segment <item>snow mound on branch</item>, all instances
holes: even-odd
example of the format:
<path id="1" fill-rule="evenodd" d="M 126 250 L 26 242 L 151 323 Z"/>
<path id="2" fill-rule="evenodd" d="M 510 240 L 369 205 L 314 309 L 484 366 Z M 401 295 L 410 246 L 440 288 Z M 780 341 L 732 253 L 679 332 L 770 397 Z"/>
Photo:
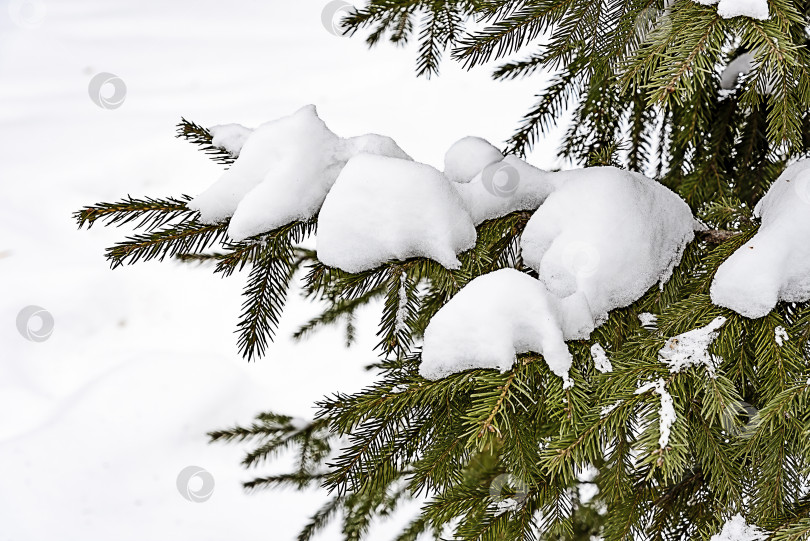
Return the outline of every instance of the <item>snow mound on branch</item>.
<path id="1" fill-rule="evenodd" d="M 613 371 L 612 363 L 610 361 L 604 349 L 600 344 L 597 343 L 592 345 L 591 350 L 591 354 L 596 370 L 602 373 L 609 373 Z"/>
<path id="2" fill-rule="evenodd" d="M 658 354 L 659 360 L 668 366 L 671 373 L 680 372 L 684 369 L 693 366 L 704 365 L 710 377 L 716 378 L 715 370 L 720 360 L 708 352 L 708 348 L 717 337 L 719 328 L 726 322 L 726 318 L 718 317 L 704 327 L 694 329 L 671 338 L 665 344 Z"/>
<path id="3" fill-rule="evenodd" d="M 549 291 L 569 305 L 565 311 L 570 321 L 578 320 L 577 326 L 565 329 L 570 338 L 587 338 L 592 330 L 605 320 L 610 310 L 631 305 L 656 283 L 665 283 L 680 260 L 684 248 L 694 237 L 695 222 L 689 207 L 681 198 L 660 184 L 641 175 L 609 167 L 597 167 L 550 174 L 556 188 L 529 220 L 521 239 L 522 254 L 525 264 L 536 270 Z"/>
<path id="4" fill-rule="evenodd" d="M 646 177 L 612 168 L 597 168 L 557 173 L 545 173 L 512 156 L 487 167 L 508 165 L 522 174 L 516 188 L 500 207 L 481 197 L 482 173 L 467 184 L 455 184 L 475 222 L 521 209 L 515 201 L 540 207 L 531 218 L 521 239 L 524 262 L 539 272 L 540 281 L 513 269 L 506 269 L 474 279 L 434 316 L 426 331 L 420 372 L 431 380 L 471 368 L 510 369 L 517 354 L 532 351 L 543 355 L 554 373 L 566 378 L 572 360 L 563 340 L 584 339 L 605 319 L 610 310 L 632 304 L 657 282 L 666 282 L 688 242 L 693 239 L 695 223 L 688 205 L 670 190 Z M 597 344 L 590 350 L 598 370 L 606 372 L 613 368 L 602 347 Z M 514 197 L 515 193 L 529 194 L 525 199 Z M 662 394 L 662 409 L 668 397 Z M 531 188 L 520 193 L 519 186 Z"/>
<path id="5" fill-rule="evenodd" d="M 618 401 L 608 406 L 605 406 L 600 409 L 600 418 L 604 418 L 611 414 L 613 411 L 621 405 L 621 401 Z"/>
<path id="6" fill-rule="evenodd" d="M 487 166 L 502 160 L 504 156 L 499 150 L 486 140 L 479 137 L 469 136 L 461 139 L 452 145 L 445 155 L 444 162 L 444 173 L 452 182 L 467 183 Z"/>
<path id="7" fill-rule="evenodd" d="M 208 129 L 212 136 L 212 146 L 224 149 L 234 157 L 238 157 L 244 144 L 247 139 L 254 131 L 240 124 L 232 123 L 212 126 Z"/>
<path id="8" fill-rule="evenodd" d="M 346 162 L 353 156 L 363 153 L 397 158 L 411 160 L 411 157 L 403 151 L 391 137 L 374 134 L 366 134 L 364 135 L 347 138 L 342 141 L 342 157 Z"/>
<path id="9" fill-rule="evenodd" d="M 785 342 L 789 340 L 789 336 L 785 328 L 781 326 L 777 326 L 774 330 L 775 341 L 779 347 L 783 346 Z"/>
<path id="10" fill-rule="evenodd" d="M 722 72 L 721 77 L 720 85 L 723 90 L 733 90 L 737 85 L 739 78 L 748 74 L 754 68 L 754 55 L 750 51 L 739 55 L 730 62 Z"/>
<path id="11" fill-rule="evenodd" d="M 642 327 L 649 331 L 653 331 L 657 329 L 657 319 L 658 319 L 656 315 L 648 312 L 643 312 L 637 316 L 640 322 Z"/>
<path id="12" fill-rule="evenodd" d="M 475 278 L 463 288 L 432 318 L 425 333 L 419 374 L 428 379 L 439 379 L 454 373 L 477 368 L 494 368 L 505 371 L 512 367 L 519 353 L 535 352 L 542 355 L 552 372 L 569 382 L 568 373 L 572 360 L 561 330 L 561 316 L 556 301 L 539 281 L 515 269 L 503 269 Z"/>
<path id="13" fill-rule="evenodd" d="M 548 173 L 532 166 L 515 156 L 510 155 L 498 161 L 488 164 L 482 169 L 467 183 L 455 183 L 454 187 L 464 201 L 473 221 L 476 225 L 486 220 L 502 217 L 516 211 L 537 209 L 546 199 L 554 188 Z"/>
<path id="14" fill-rule="evenodd" d="M 339 137 L 330 131 L 318 116 L 314 106 L 306 106 L 289 116 L 262 124 L 248 137 L 241 149 L 240 156 L 218 181 L 189 203 L 189 207 L 200 211 L 203 222 L 210 223 L 218 222 L 233 216 L 237 222 L 258 211 L 264 216 L 275 215 L 279 226 L 316 211 L 339 170 Z M 265 191 L 276 191 L 274 200 L 269 207 L 257 209 L 258 199 L 254 190 L 263 183 Z M 243 204 L 247 207 L 240 212 L 241 218 L 234 216 Z"/>
<path id="15" fill-rule="evenodd" d="M 672 395 L 667 391 L 665 382 L 661 377 L 655 381 L 650 382 L 637 388 L 635 392 L 636 395 L 642 394 L 652 390 L 660 396 L 659 421 L 659 446 L 662 450 L 667 448 L 671 433 L 671 429 L 677 419 L 677 416 Z"/>
<path id="16" fill-rule="evenodd" d="M 473 247 L 476 239 L 476 230 L 459 197 L 443 174 L 430 166 L 403 159 L 364 154 L 359 154 L 350 160 L 340 174 L 324 202 L 318 218 L 318 233 L 316 237 L 317 256 L 324 264 L 354 273 L 374 268 L 392 259 L 402 260 L 414 257 L 429 258 L 451 269 L 461 267 L 457 254 Z"/>
<path id="17" fill-rule="evenodd" d="M 724 18 L 731 18 L 739 16 L 743 16 L 761 20 L 765 20 L 769 18 L 768 0 L 720 0 L 718 7 L 718 14 Z"/>
<path id="18" fill-rule="evenodd" d="M 744 16 L 761 20 L 765 20 L 769 18 L 769 10 L 767 0 L 693 0 L 702 5 L 718 5 L 717 10 L 719 15 L 724 18 L 731 18 L 739 16 Z"/>
<path id="19" fill-rule="evenodd" d="M 800 302 L 810 300 L 810 160 L 802 160 L 787 168 L 755 207 L 754 214 L 761 218 L 761 226 L 756 235 L 731 255 L 719 268 L 715 276 L 710 290 L 712 301 L 716 305 L 728 308 L 748 318 L 759 318 L 768 314 L 779 301 Z"/>
<path id="20" fill-rule="evenodd" d="M 710 541 L 764 541 L 769 535 L 758 527 L 748 525 L 743 517 L 739 513 L 727 521 L 724 525 L 720 533 L 716 534 L 711 537 Z"/>
<path id="21" fill-rule="evenodd" d="M 370 135 L 345 140 L 334 134 L 318 116 L 314 106 L 309 105 L 288 116 L 261 125 L 250 134 L 240 148 L 239 157 L 217 182 L 189 203 L 189 207 L 199 211 L 203 222 L 214 223 L 231 218 L 227 236 L 237 241 L 272 230 L 295 221 L 311 219 L 318 212 L 330 188 L 350 157 L 360 151 L 408 158 L 390 138 Z"/>

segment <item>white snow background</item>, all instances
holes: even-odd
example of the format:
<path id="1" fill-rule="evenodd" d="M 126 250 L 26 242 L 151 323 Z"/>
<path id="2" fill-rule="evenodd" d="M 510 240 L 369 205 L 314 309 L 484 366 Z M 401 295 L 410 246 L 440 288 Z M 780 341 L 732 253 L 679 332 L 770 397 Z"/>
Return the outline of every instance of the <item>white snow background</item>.
<path id="1" fill-rule="evenodd" d="M 212 183 L 222 169 L 189 143 L 173 138 L 180 115 L 206 126 L 236 121 L 252 127 L 314 102 L 329 127 L 344 137 L 374 132 L 391 136 L 414 158 L 441 168 L 444 151 L 460 137 L 474 133 L 495 142 L 506 140 L 542 84 L 541 78 L 503 83 L 490 82 L 487 68 L 468 73 L 446 62 L 441 77 L 428 81 L 414 77 L 415 47 L 397 48 L 384 44 L 369 53 L 362 39 L 333 36 L 321 22 L 324 1 L 106 0 L 3 0 L 0 12 L 0 541 L 79 540 L 290 540 L 324 498 L 322 491 L 244 493 L 239 483 L 252 477 L 239 466 L 244 446 L 207 444 L 206 431 L 247 422 L 264 409 L 311 418 L 313 402 L 329 392 L 357 390 L 372 380 L 362 367 L 372 360 L 378 312 L 367 310 L 359 321 L 360 343 L 345 351 L 341 330 L 323 331 L 308 342 L 293 344 L 287 337 L 318 308 L 294 296 L 267 357 L 250 365 L 237 354 L 234 336 L 244 275 L 221 279 L 207 268 L 152 262 L 110 271 L 103 250 L 130 232 L 125 228 L 78 230 L 70 214 L 84 205 L 131 196 L 196 195 Z M 44 342 L 27 342 L 16 329 L 17 314 L 29 304 L 44 307 L 55 319 L 53 334 Z M 178 474 L 192 464 L 208 470 L 216 482 L 211 498 L 197 504 L 182 498 L 175 485 Z M 103 109 L 90 100 L 88 84 L 101 71 L 116 74 L 126 85 L 126 98 L 118 109 Z M 534 165 L 547 168 L 555 165 L 556 136 L 529 157 Z M 378 525 L 372 539 L 390 539 L 393 524 Z M 320 538 L 337 539 L 334 527 Z"/>

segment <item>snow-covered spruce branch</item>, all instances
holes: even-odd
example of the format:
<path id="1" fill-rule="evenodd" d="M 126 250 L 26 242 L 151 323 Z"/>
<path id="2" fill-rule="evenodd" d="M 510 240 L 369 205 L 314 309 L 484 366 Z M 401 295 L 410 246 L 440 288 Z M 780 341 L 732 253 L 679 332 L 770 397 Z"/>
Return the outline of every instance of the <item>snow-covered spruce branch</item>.
<path id="1" fill-rule="evenodd" d="M 184 195 L 178 198 L 166 198 L 162 199 L 147 197 L 138 199 L 128 196 L 121 201 L 113 203 L 103 203 L 85 207 L 73 214 L 80 228 L 87 224 L 88 229 L 98 221 L 106 225 L 130 225 L 137 229 L 153 230 L 167 223 L 178 220 L 185 221 L 192 219 L 198 214 L 186 206 L 192 197 Z"/>
<path id="2" fill-rule="evenodd" d="M 219 258 L 217 271 L 228 274 L 250 262 L 262 281 L 250 287 L 240 328 L 247 331 L 240 340 L 244 352 L 261 353 L 278 320 L 291 276 L 292 247 L 317 230 L 315 256 L 323 264 L 353 275 L 371 272 L 393 260 L 428 259 L 451 271 L 462 271 L 426 328 L 421 373 L 436 378 L 465 367 L 510 367 L 516 353 L 540 352 L 558 375 L 565 378 L 572 359 L 563 341 L 585 338 L 606 319 L 611 310 L 632 304 L 653 284 L 667 280 L 695 229 L 702 241 L 719 244 L 740 234 L 736 231 L 706 230 L 695 222 L 687 206 L 668 190 L 644 177 L 605 167 L 555 173 L 540 171 L 515 156 L 504 156 L 486 141 L 472 137 L 462 139 L 447 152 L 444 173 L 414 161 L 389 138 L 373 134 L 344 139 L 332 133 L 309 105 L 292 115 L 252 129 L 229 127 L 230 138 L 219 142 L 238 158 L 214 185 L 193 200 L 129 200 L 86 208 L 76 214 L 80 225 L 102 219 L 119 225 L 138 219 L 147 231 L 109 250 L 113 265 L 174 255 L 201 253 L 219 241 L 229 243 L 233 251 Z M 388 281 L 381 350 L 406 355 L 412 343 L 404 320 L 417 321 L 415 285 L 436 275 L 429 271 L 411 276 L 407 265 L 391 267 L 382 280 Z M 520 232 L 519 246 L 502 245 L 506 252 L 517 247 L 523 264 L 535 270 L 539 279 L 507 269 L 483 276 L 480 258 L 490 255 L 477 249 L 480 224 L 515 214 L 530 216 Z M 801 293 L 806 260 L 802 258 L 782 291 L 777 267 L 757 280 L 773 280 L 758 316 L 772 309 L 781 294 L 788 300 L 805 300 Z M 808 183 L 803 162 L 785 172 L 783 184 L 793 181 L 795 204 L 772 194 L 762 200 L 801 216 L 803 188 Z M 752 301 L 732 288 L 749 288 L 750 280 L 724 281 L 730 262 L 721 268 L 712 286 L 713 299 L 728 306 Z M 473 269 L 464 267 L 458 255 L 471 252 Z M 285 279 L 273 284 L 281 274 L 266 269 L 283 263 Z M 779 216 L 780 233 L 787 219 L 793 229 L 797 219 Z M 521 327 L 528 320 L 548 322 L 543 326 Z M 180 218 L 180 222 L 155 232 L 151 229 Z M 376 277 L 372 286 L 361 286 L 364 293 L 381 285 Z M 763 235 L 773 220 L 763 215 Z M 210 133 L 187 123 L 192 133 Z M 272 299 L 263 293 L 279 287 Z M 493 270 L 511 264 L 503 259 Z M 471 344 L 468 350 L 460 350 L 456 344 Z M 795 241 L 781 250 L 796 250 Z M 483 304 L 490 309 L 474 313 Z M 754 266 L 744 264 L 737 273 Z M 752 309 L 736 308 L 747 315 Z M 477 276 L 468 286 L 458 287 Z"/>
<path id="3" fill-rule="evenodd" d="M 231 166 L 209 190 L 180 207 L 146 208 L 140 202 L 97 206 L 113 221 L 148 225 L 165 213 L 161 228 L 131 239 L 113 255 L 120 263 L 176 255 L 204 257 L 216 244 L 225 249 L 212 254 L 218 272 L 228 275 L 246 266 L 252 267 L 241 323 L 240 349 L 251 357 L 261 355 L 275 328 L 296 269 L 308 267 L 302 286 L 307 295 L 329 302 L 333 311 L 314 323 L 334 321 L 371 299 L 384 298 L 380 338 L 382 380 L 363 392 L 323 400 L 319 419 L 329 430 L 330 449 L 339 435 L 351 435 L 327 470 L 325 454 L 315 454 L 313 466 L 277 476 L 258 477 L 250 487 L 323 483 L 343 495 L 324 511 L 340 509 L 359 524 L 368 520 L 370 505 L 388 505 L 390 494 L 429 492 L 436 495 L 414 527 L 420 533 L 451 519 L 446 508 L 487 499 L 480 486 L 503 473 L 504 464 L 534 486 L 519 509 L 484 521 L 470 520 L 471 533 L 487 527 L 505 536 L 518 516 L 530 529 L 534 514 L 566 507 L 574 470 L 588 464 L 603 464 L 602 490 L 618 517 L 605 519 L 606 532 L 617 533 L 632 524 L 631 485 L 652 480 L 674 492 L 667 505 L 675 505 L 689 475 L 732 497 L 740 496 L 741 459 L 723 452 L 721 421 L 743 398 L 731 382 L 730 351 L 750 340 L 763 364 L 754 376 L 776 387 L 794 384 L 802 396 L 806 375 L 799 344 L 810 315 L 805 306 L 774 312 L 779 300 L 803 301 L 809 260 L 800 241 L 810 228 L 803 213 L 806 161 L 785 171 L 754 211 L 762 226 L 706 230 L 677 195 L 643 175 L 602 167 L 554 173 L 538 170 L 515 156 L 504 156 L 485 140 L 464 137 L 447 152 L 443 171 L 413 161 L 392 140 L 378 135 L 339 138 L 308 108 L 250 131 Z M 763 449 L 767 437 L 757 424 L 741 456 L 754 463 L 801 455 L 797 434 L 790 434 L 783 448 Z M 689 445 L 698 445 L 713 461 L 691 471 Z M 739 313 L 752 309 L 774 311 L 764 320 L 750 320 L 718 306 L 724 302 Z M 777 470 L 762 470 L 759 483 L 779 482 Z M 279 444 L 273 439 L 251 456 L 264 457 Z M 315 251 L 297 246 L 314 234 Z M 690 430 L 712 436 L 695 444 Z M 769 428 L 782 419 L 766 409 Z M 757 280 L 727 278 L 753 271 Z M 755 507 L 772 512 L 764 500 Z M 263 432 L 255 427 L 234 434 Z M 78 217 L 94 215 L 90 206 Z M 289 440 L 289 446 L 313 444 Z"/>
<path id="4" fill-rule="evenodd" d="M 238 156 L 238 150 L 247 132 L 245 128 L 235 124 L 216 126 L 209 128 L 205 128 L 182 117 L 177 126 L 177 137 L 182 138 L 196 145 L 213 160 L 218 163 L 228 165 L 232 164 Z"/>

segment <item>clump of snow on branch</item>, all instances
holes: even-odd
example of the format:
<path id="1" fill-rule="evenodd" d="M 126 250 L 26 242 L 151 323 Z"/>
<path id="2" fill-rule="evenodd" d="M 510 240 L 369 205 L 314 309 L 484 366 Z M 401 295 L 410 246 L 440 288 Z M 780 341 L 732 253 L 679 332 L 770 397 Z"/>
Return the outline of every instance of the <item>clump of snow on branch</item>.
<path id="1" fill-rule="evenodd" d="M 348 161 L 352 157 L 359 154 L 370 154 L 397 158 L 411 160 L 411 157 L 402 150 L 392 138 L 377 134 L 363 134 L 365 135 L 355 136 L 341 140 L 340 156 L 343 161 Z"/>
<path id="2" fill-rule="evenodd" d="M 591 345 L 591 354 L 596 370 L 602 373 L 608 373 L 613 371 L 612 365 L 603 347 L 599 343 Z"/>
<path id="3" fill-rule="evenodd" d="M 716 376 L 715 370 L 721 360 L 708 352 L 708 348 L 718 335 L 719 329 L 727 320 L 723 317 L 717 317 L 706 326 L 688 331 L 669 339 L 658 353 L 659 360 L 668 366 L 671 373 L 677 373 L 689 367 L 703 365 L 712 379 Z"/>
<path id="4" fill-rule="evenodd" d="M 769 313 L 779 301 L 800 302 L 810 300 L 810 203 L 810 160 L 801 160 L 787 168 L 755 207 L 754 215 L 761 218 L 761 225 L 756 235 L 736 251 L 719 267 L 711 287 L 711 297 L 714 304 L 728 308 L 748 318 L 760 318 Z"/>
<path id="5" fill-rule="evenodd" d="M 318 116 L 314 106 L 307 106 L 291 115 L 262 125 L 252 131 L 236 124 L 213 128 L 215 142 L 239 157 L 218 181 L 189 204 L 207 224 L 230 219 L 228 236 L 237 242 L 288 224 L 317 217 L 316 256 L 326 265 L 354 273 L 372 269 L 393 260 L 427 257 L 452 270 L 461 267 L 458 255 L 476 245 L 476 224 L 517 211 L 536 210 L 520 239 L 524 261 L 538 272 L 540 281 L 513 269 L 500 271 L 472 281 L 434 317 L 425 334 L 422 369 L 424 376 L 434 378 L 469 368 L 510 368 L 519 352 L 542 353 L 553 372 L 572 384 L 567 372 L 572 360 L 564 340 L 584 339 L 607 318 L 609 310 L 630 305 L 656 283 L 668 280 L 687 243 L 693 239 L 695 223 L 688 205 L 667 188 L 644 176 L 608 167 L 551 173 L 539 170 L 515 156 L 503 156 L 493 145 L 478 137 L 467 137 L 454 144 L 445 155 L 445 172 L 412 160 L 391 138 L 373 134 L 345 139 L 333 133 Z M 604 351 L 593 358 L 601 371 L 612 369 Z M 404 327 L 404 306 L 399 306 L 397 327 Z M 400 288 L 400 303 L 407 293 L 404 281 Z M 492 307 L 481 313 L 479 305 Z"/>
<path id="6" fill-rule="evenodd" d="M 496 517 L 510 511 L 514 511 L 518 510 L 521 506 L 521 502 L 512 498 L 506 498 L 495 503 L 495 508 L 494 513 Z"/>
<path id="7" fill-rule="evenodd" d="M 777 326 L 774 331 L 775 335 L 775 341 L 778 346 L 782 347 L 785 342 L 789 340 L 789 336 L 785 328 L 781 326 Z"/>
<path id="8" fill-rule="evenodd" d="M 461 264 L 456 254 L 473 247 L 477 236 L 475 228 L 459 197 L 442 173 L 430 166 L 403 159 L 367 154 L 359 154 L 350 160 L 344 167 L 325 200 L 319 215 L 316 245 L 318 259 L 327 265 L 349 272 L 358 272 L 376 267 L 390 260 L 403 260 L 413 257 L 421 257 L 431 259 L 450 269 L 459 268 Z"/>
<path id="9" fill-rule="evenodd" d="M 602 407 L 600 411 L 600 418 L 604 418 L 611 414 L 613 411 L 621 405 L 621 401 L 618 401 L 610 405 Z"/>
<path id="10" fill-rule="evenodd" d="M 374 153 L 406 159 L 407 155 L 389 138 L 378 136 L 365 136 L 360 141 L 342 139 L 332 132 L 318 116 L 315 107 L 311 105 L 304 107 L 293 114 L 261 125 L 249 134 L 239 149 L 239 156 L 230 168 L 222 174 L 218 181 L 189 203 L 189 208 L 200 211 L 202 222 L 214 223 L 231 218 L 227 235 L 234 240 L 241 240 L 282 226 L 297 220 L 308 220 L 318 212 L 329 190 L 348 159 L 358 152 L 359 145 L 363 152 Z M 238 144 L 230 140 L 235 130 L 233 126 L 219 134 L 227 141 L 220 144 Z"/>
<path id="11" fill-rule="evenodd" d="M 212 126 L 208 129 L 212 136 L 212 146 L 221 148 L 225 150 L 233 156 L 238 157 L 244 144 L 248 137 L 252 134 L 253 130 L 244 126 L 239 124 L 232 123 Z"/>
<path id="12" fill-rule="evenodd" d="M 666 384 L 664 380 L 660 378 L 658 380 L 648 383 L 637 388 L 635 394 L 642 394 L 652 390 L 660 396 L 659 423 L 659 447 L 664 450 L 668 445 L 671 432 L 671 428 L 677 419 L 676 413 L 672 396 L 666 389 Z"/>
<path id="13" fill-rule="evenodd" d="M 651 313 L 647 312 L 643 312 L 638 315 L 638 318 L 643 328 L 648 330 L 653 331 L 657 329 L 657 316 Z"/>
<path id="14" fill-rule="evenodd" d="M 646 177 L 612 168 L 596 168 L 556 173 L 540 171 L 512 156 L 486 168 L 507 166 L 516 172 L 514 190 L 499 196 L 490 189 L 484 189 L 484 170 L 468 183 L 455 185 L 476 223 L 518 210 L 540 206 L 527 224 L 521 240 L 523 260 L 539 273 L 539 282 L 526 275 L 514 279 L 538 298 L 532 303 L 544 317 L 521 320 L 527 314 L 522 310 L 490 311 L 484 307 L 485 319 L 475 311 L 473 302 L 454 304 L 455 298 L 437 313 L 426 332 L 422 356 L 423 376 L 435 378 L 471 368 L 496 368 L 504 370 L 512 366 L 516 353 L 532 351 L 543 354 L 553 371 L 559 375 L 567 374 L 571 359 L 566 348 L 563 363 L 562 348 L 549 349 L 547 329 L 529 341 L 523 339 L 524 334 L 513 332 L 517 328 L 533 329 L 539 321 L 554 326 L 555 339 L 568 340 L 585 338 L 606 319 L 610 310 L 632 304 L 656 283 L 668 280 L 687 243 L 693 239 L 695 222 L 690 209 L 682 199 L 668 189 Z M 509 294 L 496 295 L 495 279 L 491 278 L 493 291 L 485 292 L 479 277 L 461 290 L 457 299 L 473 287 L 485 307 L 492 301 L 501 306 L 511 298 Z M 611 365 L 605 356 L 599 358 L 599 368 L 607 370 Z M 496 329 L 507 339 L 498 341 L 487 332 Z"/>
<path id="15" fill-rule="evenodd" d="M 468 183 L 481 171 L 489 165 L 500 161 L 504 158 L 503 154 L 489 142 L 479 137 L 469 136 L 461 139 L 452 145 L 445 154 L 444 161 L 444 173 L 450 181 L 461 183 Z"/>
<path id="16" fill-rule="evenodd" d="M 540 282 L 526 274 L 514 269 L 502 269 L 475 278 L 457 293 L 431 320 L 425 332 L 420 374 L 429 379 L 439 379 L 453 373 L 475 368 L 496 368 L 504 372 L 512 367 L 519 353 L 533 352 L 542 354 L 551 371 L 567 381 L 572 359 L 561 330 L 559 307 Z"/>
<path id="17" fill-rule="evenodd" d="M 569 329 L 572 338 L 587 338 L 592 330 L 605 321 L 609 311 L 632 304 L 652 286 L 668 280 L 685 247 L 694 237 L 695 222 L 689 207 L 679 196 L 660 184 L 641 175 L 610 167 L 597 167 L 552 174 L 556 188 L 529 220 L 521 239 L 522 254 L 525 263 L 537 271 L 541 280 L 555 297 L 569 299 L 568 303 L 578 311 L 578 329 Z"/>
<path id="18" fill-rule="evenodd" d="M 721 74 L 720 86 L 724 90 L 733 90 L 737 85 L 739 78 L 748 74 L 754 68 L 754 55 L 750 52 L 746 52 L 739 55 L 728 64 Z"/>
<path id="19" fill-rule="evenodd" d="M 243 238 L 245 223 L 256 217 L 267 224 L 265 231 L 297 219 L 307 218 L 316 212 L 339 171 L 336 152 L 340 139 L 319 119 L 314 106 L 307 106 L 293 114 L 261 125 L 246 140 L 238 158 L 229 169 L 222 174 L 218 181 L 189 203 L 189 207 L 199 211 L 203 222 L 213 223 L 232 217 L 229 235 L 233 238 Z M 275 195 L 269 206 L 257 209 L 268 190 Z"/>
<path id="20" fill-rule="evenodd" d="M 723 526 L 721 531 L 711 537 L 710 541 L 763 541 L 768 538 L 768 534 L 759 527 L 747 524 L 744 518 L 739 513 L 729 519 Z"/>
<path id="21" fill-rule="evenodd" d="M 408 299 L 407 294 L 407 274 L 403 271 L 400 276 L 400 286 L 398 292 L 398 305 L 396 313 L 396 323 L 395 328 L 397 332 L 403 332 L 406 328 L 406 311 Z"/>
<path id="22" fill-rule="evenodd" d="M 452 184 L 462 198 L 476 226 L 486 220 L 498 218 L 519 210 L 535 210 L 542 204 L 554 188 L 551 179 L 554 174 L 543 171 L 530 165 L 516 156 L 510 155 L 481 169 L 469 182 Z"/>
<path id="23" fill-rule="evenodd" d="M 760 20 L 764 20 L 769 18 L 769 10 L 767 0 L 693 0 L 702 5 L 713 5 L 717 4 L 717 10 L 719 15 L 724 18 L 731 18 L 741 16 L 749 17 Z"/>

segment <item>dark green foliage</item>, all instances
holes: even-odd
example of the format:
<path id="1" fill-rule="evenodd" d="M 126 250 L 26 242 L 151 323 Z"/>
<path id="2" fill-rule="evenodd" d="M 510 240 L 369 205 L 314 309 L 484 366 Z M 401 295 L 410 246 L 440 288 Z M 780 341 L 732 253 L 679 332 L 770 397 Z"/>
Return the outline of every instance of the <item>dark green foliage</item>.
<path id="1" fill-rule="evenodd" d="M 172 198 L 158 199 L 147 197 L 140 199 L 136 199 L 129 196 L 119 203 L 104 203 L 82 209 L 74 215 L 81 227 L 86 224 L 89 229 L 97 220 L 106 225 L 114 225 L 118 226 L 137 221 L 134 227 L 151 231 L 171 221 L 178 219 L 189 219 L 195 214 L 186 207 L 186 203 L 192 198 L 183 194 L 179 199 Z"/>
<path id="2" fill-rule="evenodd" d="M 162 262 L 167 256 L 184 262 L 215 263 L 214 272 L 226 277 L 249 266 L 251 270 L 245 290 L 245 299 L 237 326 L 239 351 L 248 359 L 262 356 L 277 327 L 294 274 L 307 263 L 315 259 L 313 252 L 296 246 L 315 232 L 315 222 L 297 222 L 240 242 L 228 241 L 226 234 L 228 223 L 203 223 L 199 221 L 199 213 L 187 207 L 190 197 L 184 195 L 180 198 L 157 199 L 148 197 L 139 199 L 129 196 L 120 202 L 102 203 L 84 208 L 73 214 L 80 228 L 85 225 L 89 228 L 98 221 L 106 225 L 129 225 L 144 232 L 128 237 L 107 250 L 106 255 L 113 269 L 123 265 L 156 259 Z M 184 120 L 178 135 L 198 144 L 212 139 L 207 130 Z M 211 252 L 212 247 L 216 247 L 222 251 Z M 210 154 L 206 146 L 203 150 Z"/>
<path id="3" fill-rule="evenodd" d="M 177 126 L 177 137 L 182 138 L 198 146 L 204 152 L 214 161 L 221 164 L 229 165 L 234 162 L 236 158 L 227 150 L 213 145 L 213 137 L 209 130 L 182 117 L 180 122 Z"/>
<path id="4" fill-rule="evenodd" d="M 305 338 L 323 325 L 345 324 L 347 344 L 354 340 L 354 314 L 369 303 L 381 310 L 376 384 L 353 394 L 339 393 L 321 400 L 314 421 L 305 422 L 270 413 L 260 414 L 253 425 L 210 433 L 212 441 L 250 441 L 245 467 L 260 467 L 281 452 L 296 453 L 296 467 L 286 474 L 255 477 L 246 488 L 326 486 L 330 497 L 302 529 L 299 540 L 311 540 L 331 521 L 340 520 L 344 540 L 366 539 L 372 520 L 392 514 L 403 502 L 419 497 L 423 507 L 396 539 L 539 540 L 707 539 L 738 511 L 782 541 L 810 538 L 810 501 L 805 487 L 810 476 L 810 304 L 781 304 L 767 317 L 752 321 L 710 303 L 709 288 L 717 267 L 758 230 L 752 208 L 789 161 L 806 154 L 810 140 L 810 58 L 806 46 L 807 2 L 770 0 L 770 19 L 720 18 L 715 7 L 679 0 L 666 8 L 664 0 L 480 0 L 460 1 L 372 0 L 344 20 L 348 34 L 368 29 L 368 43 L 418 41 L 417 73 L 435 76 L 445 56 L 471 69 L 498 59 L 492 76 L 504 80 L 545 72 L 552 75 L 506 145 L 507 152 L 525 154 L 568 112 L 573 116 L 559 152 L 580 166 L 615 165 L 650 175 L 679 193 L 708 227 L 687 249 L 672 278 L 630 306 L 616 311 L 587 341 L 572 341 L 574 388 L 565 388 L 537 354 L 521 355 L 511 371 L 472 370 L 432 382 L 419 377 L 420 340 L 431 317 L 474 277 L 508 266 L 535 275 L 522 263 L 517 242 L 532 213 L 519 212 L 479 225 L 477 246 L 460 256 L 462 268 L 450 271 L 429 260 L 413 259 L 354 274 L 327 267 L 300 243 L 315 233 L 315 221 L 294 223 L 236 244 L 226 240 L 227 222 L 204 225 L 186 205 L 189 199 L 133 199 L 87 207 L 75 215 L 79 224 L 131 225 L 142 231 L 107 250 L 112 266 L 168 257 L 188 262 L 209 263 L 224 277 L 249 268 L 237 343 L 247 358 L 262 356 L 278 324 L 289 289 L 299 275 L 302 294 L 324 305 L 324 312 L 300 326 L 295 338 Z M 701 366 L 672 374 L 657 356 L 669 337 L 706 325 L 719 315 L 727 318 L 710 350 L 721 360 L 714 379 Z M 661 397 L 652 390 L 638 393 L 639 385 L 661 378 L 672 396 L 677 416 L 667 447 L 659 447 Z M 234 157 L 212 145 L 209 131 L 183 119 L 177 132 L 224 165 Z M 732 90 L 721 89 L 722 67 L 743 52 L 753 52 L 757 65 Z M 589 350 L 595 342 L 607 349 L 614 371 L 597 372 Z M 644 328 L 637 317 L 644 311 L 658 316 L 657 326 Z M 778 345 L 776 327 L 784 327 L 790 339 Z"/>

